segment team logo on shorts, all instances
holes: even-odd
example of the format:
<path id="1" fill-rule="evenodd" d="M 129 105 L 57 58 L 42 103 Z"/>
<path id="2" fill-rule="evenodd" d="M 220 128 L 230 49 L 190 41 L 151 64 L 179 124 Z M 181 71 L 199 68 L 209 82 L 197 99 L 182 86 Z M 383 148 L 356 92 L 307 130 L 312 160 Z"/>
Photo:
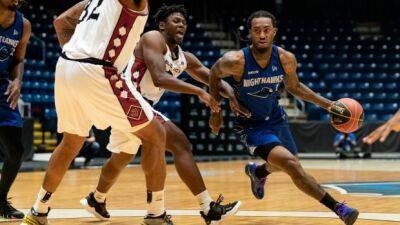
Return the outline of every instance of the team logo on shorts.
<path id="1" fill-rule="evenodd" d="M 136 120 L 140 120 L 143 109 L 142 108 L 137 106 L 131 105 L 129 109 L 127 114 L 128 118 Z"/>

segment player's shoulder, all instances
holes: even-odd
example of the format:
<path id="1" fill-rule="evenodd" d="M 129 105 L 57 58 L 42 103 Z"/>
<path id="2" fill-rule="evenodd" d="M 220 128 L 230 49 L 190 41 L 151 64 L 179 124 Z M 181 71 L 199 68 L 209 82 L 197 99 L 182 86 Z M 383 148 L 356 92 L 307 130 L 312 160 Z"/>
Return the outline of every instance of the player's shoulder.
<path id="1" fill-rule="evenodd" d="M 23 26 L 27 28 L 31 28 L 31 23 L 27 18 L 23 16 Z"/>
<path id="2" fill-rule="evenodd" d="M 159 31 L 155 30 L 150 30 L 152 31 L 148 31 L 144 33 L 143 34 L 141 37 L 143 39 L 161 39 L 165 40 L 164 39 L 162 35 Z"/>
<path id="3" fill-rule="evenodd" d="M 286 63 L 296 62 L 296 58 L 294 54 L 291 52 L 280 47 L 276 47 L 278 48 L 279 58 L 282 64 L 288 64 Z"/>
<path id="4" fill-rule="evenodd" d="M 146 45 L 150 45 L 164 48 L 166 44 L 166 42 L 163 36 L 160 32 L 156 30 L 152 30 L 145 33 L 141 36 L 141 42 L 142 42 Z"/>
<path id="5" fill-rule="evenodd" d="M 229 64 L 235 65 L 240 64 L 244 64 L 245 62 L 244 52 L 241 50 L 232 50 L 234 51 L 229 51 L 225 53 L 221 59 L 224 63 Z"/>

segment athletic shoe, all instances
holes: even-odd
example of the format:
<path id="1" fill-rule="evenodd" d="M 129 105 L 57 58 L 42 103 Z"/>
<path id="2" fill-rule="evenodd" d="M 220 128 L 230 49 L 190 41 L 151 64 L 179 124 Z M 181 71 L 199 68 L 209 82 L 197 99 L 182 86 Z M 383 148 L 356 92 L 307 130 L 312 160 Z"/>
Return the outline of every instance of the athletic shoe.
<path id="1" fill-rule="evenodd" d="M 200 213 L 202 217 L 205 221 L 207 225 L 218 225 L 224 218 L 228 216 L 235 215 L 240 207 L 241 203 L 240 201 L 235 201 L 235 202 L 224 205 L 219 204 L 223 201 L 223 197 L 224 196 L 220 195 L 216 202 L 211 202 L 210 205 L 210 209 L 207 215 L 206 216 L 202 210 Z"/>
<path id="2" fill-rule="evenodd" d="M 267 179 L 267 177 L 263 178 L 258 178 L 255 173 L 255 171 L 258 165 L 254 163 L 250 162 L 245 167 L 245 173 L 249 176 L 251 183 L 251 187 L 253 195 L 258 199 L 263 199 L 264 197 L 264 189 Z"/>
<path id="3" fill-rule="evenodd" d="M 143 223 L 142 221 L 142 225 L 173 225 L 173 223 L 171 219 L 171 216 L 166 214 L 166 211 L 164 214 L 158 217 L 151 217 L 147 216 L 145 217 Z"/>
<path id="4" fill-rule="evenodd" d="M 92 214 L 97 218 L 101 220 L 108 220 L 110 219 L 110 215 L 106 208 L 106 202 L 102 203 L 97 202 L 95 198 L 94 199 L 94 194 L 92 191 L 87 197 L 80 200 L 80 202 L 83 208 L 87 211 Z"/>
<path id="5" fill-rule="evenodd" d="M 6 201 L 2 203 L 0 203 L 0 217 L 2 217 L 6 219 L 23 219 L 24 217 L 24 213 L 16 209 L 12 206 L 10 201 Z"/>
<path id="6" fill-rule="evenodd" d="M 346 225 L 353 225 L 357 219 L 359 214 L 358 210 L 345 205 L 345 203 L 337 203 L 335 207 L 335 212 Z"/>
<path id="7" fill-rule="evenodd" d="M 19 225 L 48 225 L 48 222 L 47 217 L 50 210 L 50 208 L 49 208 L 47 213 L 40 213 L 36 212 L 32 207 L 31 209 L 28 213 L 23 219 L 22 223 Z"/>

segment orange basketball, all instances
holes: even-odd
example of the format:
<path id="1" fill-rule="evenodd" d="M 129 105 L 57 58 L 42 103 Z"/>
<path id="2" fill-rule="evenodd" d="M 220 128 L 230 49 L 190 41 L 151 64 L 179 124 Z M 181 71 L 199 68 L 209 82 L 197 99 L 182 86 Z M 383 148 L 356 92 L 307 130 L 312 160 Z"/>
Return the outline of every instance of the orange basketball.
<path id="1" fill-rule="evenodd" d="M 343 98 L 333 103 L 330 109 L 330 122 L 334 128 L 343 133 L 350 133 L 355 131 L 361 127 L 364 119 L 364 114 L 363 109 L 360 103 L 353 99 L 349 98 Z"/>

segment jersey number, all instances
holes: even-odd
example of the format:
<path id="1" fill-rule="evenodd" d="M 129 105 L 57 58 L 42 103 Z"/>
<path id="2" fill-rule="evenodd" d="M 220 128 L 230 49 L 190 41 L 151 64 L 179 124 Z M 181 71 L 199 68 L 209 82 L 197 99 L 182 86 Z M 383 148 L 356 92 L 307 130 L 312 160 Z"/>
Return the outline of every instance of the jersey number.
<path id="1" fill-rule="evenodd" d="M 95 6 L 91 12 L 88 11 L 89 7 L 92 3 L 93 0 L 89 0 L 89 1 L 84 10 L 83 15 L 82 13 L 80 20 L 79 18 L 78 24 L 84 21 L 87 21 L 91 19 L 96 20 L 98 19 L 99 15 L 99 13 L 95 11 L 99 8 L 98 7 L 103 3 L 103 0 L 99 0 L 97 6 Z"/>

